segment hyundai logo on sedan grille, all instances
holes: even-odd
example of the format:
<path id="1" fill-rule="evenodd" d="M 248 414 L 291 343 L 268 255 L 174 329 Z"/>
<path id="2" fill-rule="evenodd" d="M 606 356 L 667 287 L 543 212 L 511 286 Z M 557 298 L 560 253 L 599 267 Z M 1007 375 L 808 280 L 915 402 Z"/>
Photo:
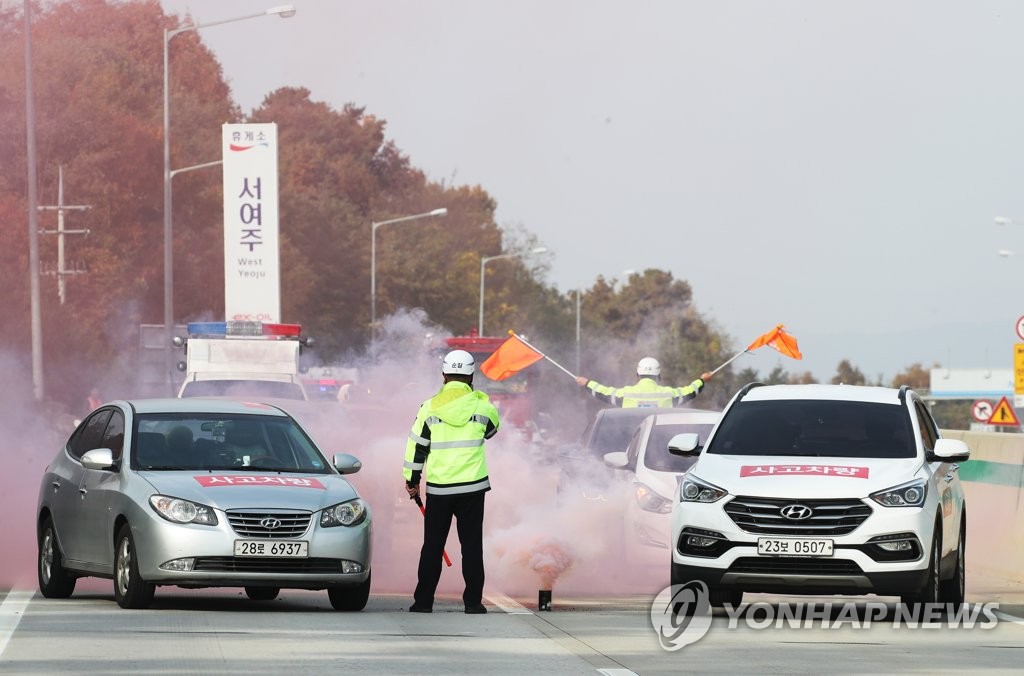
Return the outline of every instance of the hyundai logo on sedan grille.
<path id="1" fill-rule="evenodd" d="M 259 522 L 262 527 L 268 530 L 273 530 L 279 528 L 282 524 L 281 520 L 276 518 L 270 517 L 265 517 Z"/>
<path id="2" fill-rule="evenodd" d="M 790 520 L 804 520 L 809 518 L 812 516 L 813 512 L 811 508 L 807 506 L 799 504 L 790 504 L 780 509 L 780 512 L 783 517 Z"/>

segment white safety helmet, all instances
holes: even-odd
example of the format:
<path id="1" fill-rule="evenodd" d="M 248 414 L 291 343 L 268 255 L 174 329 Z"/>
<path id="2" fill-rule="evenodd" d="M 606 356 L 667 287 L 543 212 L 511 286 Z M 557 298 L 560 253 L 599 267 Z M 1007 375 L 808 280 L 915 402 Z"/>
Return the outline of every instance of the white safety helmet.
<path id="1" fill-rule="evenodd" d="M 644 357 L 638 362 L 637 369 L 637 376 L 660 377 L 660 364 L 655 358 L 649 357 Z"/>
<path id="2" fill-rule="evenodd" d="M 473 375 L 475 366 L 474 356 L 465 350 L 452 350 L 444 358 L 442 366 L 442 374 L 450 375 L 454 374 L 465 375 Z"/>

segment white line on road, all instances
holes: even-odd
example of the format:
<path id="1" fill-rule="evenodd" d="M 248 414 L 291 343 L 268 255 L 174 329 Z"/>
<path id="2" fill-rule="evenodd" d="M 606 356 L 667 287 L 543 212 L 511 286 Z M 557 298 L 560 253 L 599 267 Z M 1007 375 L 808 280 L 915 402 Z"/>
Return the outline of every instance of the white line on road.
<path id="1" fill-rule="evenodd" d="M 0 657 L 1 659 L 8 643 L 19 623 L 24 612 L 35 593 L 33 590 L 10 590 L 0 607 Z"/>
<path id="2" fill-rule="evenodd" d="M 996 616 L 1001 619 L 1020 625 L 1024 626 L 1024 618 L 1017 617 L 1000 611 L 993 611 Z"/>
<path id="3" fill-rule="evenodd" d="M 532 615 L 534 613 L 506 595 L 502 594 L 491 593 L 484 595 L 486 600 L 508 614 Z"/>
<path id="4" fill-rule="evenodd" d="M 629 669 L 621 668 L 609 668 L 605 669 L 598 669 L 597 672 L 606 676 L 637 676 L 637 674 Z"/>

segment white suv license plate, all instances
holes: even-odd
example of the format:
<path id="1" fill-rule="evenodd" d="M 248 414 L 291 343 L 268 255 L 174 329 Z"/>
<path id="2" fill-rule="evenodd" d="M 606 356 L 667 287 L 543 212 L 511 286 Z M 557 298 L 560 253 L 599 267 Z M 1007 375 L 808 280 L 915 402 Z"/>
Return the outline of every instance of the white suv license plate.
<path id="1" fill-rule="evenodd" d="M 829 557 L 833 556 L 834 541 L 830 539 L 786 538 L 758 538 L 758 555 L 767 556 Z"/>
<path id="2" fill-rule="evenodd" d="M 250 540 L 236 540 L 234 544 L 234 556 L 239 557 L 264 557 L 287 558 L 308 558 L 308 541 L 300 541 Z"/>

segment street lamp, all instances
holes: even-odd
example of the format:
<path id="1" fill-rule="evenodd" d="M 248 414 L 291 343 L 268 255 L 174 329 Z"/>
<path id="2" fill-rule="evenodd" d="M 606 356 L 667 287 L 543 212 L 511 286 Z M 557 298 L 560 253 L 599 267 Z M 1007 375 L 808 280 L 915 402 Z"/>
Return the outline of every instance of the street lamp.
<path id="1" fill-rule="evenodd" d="M 292 5 L 282 5 L 260 12 L 207 23 L 192 23 L 170 30 L 165 28 L 163 32 L 163 166 L 164 200 L 163 226 L 164 234 L 164 288 L 165 370 L 169 386 L 172 386 L 173 357 L 172 346 L 174 321 L 173 300 L 173 285 L 172 216 L 172 197 L 171 180 L 175 172 L 171 171 L 170 162 L 169 43 L 172 38 L 181 33 L 218 25 L 271 15 L 277 15 L 283 18 L 294 16 L 295 10 Z"/>
<path id="2" fill-rule="evenodd" d="M 409 221 L 435 216 L 439 217 L 447 215 L 447 208 L 439 208 L 428 212 L 371 223 L 371 355 L 375 360 L 376 354 L 376 233 L 378 228 L 384 225 Z"/>
<path id="3" fill-rule="evenodd" d="M 481 257 L 480 272 L 480 297 L 479 302 L 478 331 L 478 335 L 485 336 L 483 327 L 484 319 L 485 272 L 485 264 L 491 261 L 504 258 L 521 257 L 523 253 L 510 253 L 486 257 Z M 536 247 L 528 253 L 537 254 L 544 253 L 549 250 L 545 247 Z"/>

